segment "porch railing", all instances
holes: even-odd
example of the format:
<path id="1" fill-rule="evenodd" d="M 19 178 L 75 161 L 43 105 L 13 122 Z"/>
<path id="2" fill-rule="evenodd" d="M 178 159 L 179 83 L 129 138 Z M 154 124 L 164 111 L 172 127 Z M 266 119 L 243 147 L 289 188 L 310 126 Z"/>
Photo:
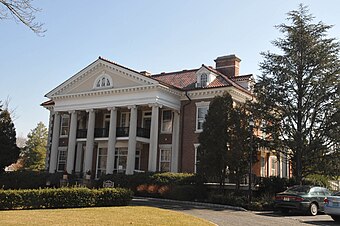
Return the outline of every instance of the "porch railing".
<path id="1" fill-rule="evenodd" d="M 108 128 L 95 128 L 94 134 L 95 138 L 109 137 L 109 132 Z M 129 127 L 117 127 L 116 130 L 116 136 L 119 137 L 128 137 L 129 135 Z M 137 130 L 137 137 L 150 138 L 150 129 L 142 128 L 138 127 Z M 87 136 L 87 129 L 78 129 L 77 132 L 77 138 L 86 138 Z"/>

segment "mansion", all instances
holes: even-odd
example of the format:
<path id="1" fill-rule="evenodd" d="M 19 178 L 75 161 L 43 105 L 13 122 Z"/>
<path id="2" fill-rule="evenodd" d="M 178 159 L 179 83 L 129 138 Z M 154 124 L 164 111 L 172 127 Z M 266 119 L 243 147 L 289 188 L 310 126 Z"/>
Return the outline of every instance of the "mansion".
<path id="1" fill-rule="evenodd" d="M 128 174 L 147 171 L 154 172 L 196 172 L 198 137 L 208 110 L 210 101 L 217 95 L 222 95 L 225 91 L 229 92 L 235 102 L 243 102 L 253 98 L 252 91 L 254 80 L 252 75 L 239 75 L 240 59 L 234 55 L 228 55 L 215 58 L 215 67 L 203 65 L 196 69 L 165 73 L 153 74 L 146 71 L 139 72 L 100 57 L 92 63 L 45 95 L 49 100 L 41 105 L 50 111 L 48 143 L 46 161 L 46 168 L 51 173 L 59 172 L 91 174 L 93 180 L 103 174 L 123 173 Z M 277 176 L 288 177 L 289 168 L 287 161 L 266 150 L 258 150 L 258 156 L 259 162 L 254 165 L 253 172 L 258 176 Z"/>

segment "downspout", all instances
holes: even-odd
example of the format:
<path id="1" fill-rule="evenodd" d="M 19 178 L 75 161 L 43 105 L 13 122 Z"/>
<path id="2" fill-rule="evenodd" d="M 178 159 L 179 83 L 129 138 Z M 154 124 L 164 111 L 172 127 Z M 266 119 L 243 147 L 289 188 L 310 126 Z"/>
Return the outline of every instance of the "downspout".
<path id="1" fill-rule="evenodd" d="M 189 102 L 183 105 L 182 106 L 181 113 L 182 117 L 181 122 L 181 129 L 180 144 L 181 142 L 180 148 L 181 146 L 180 153 L 180 157 L 181 155 L 180 162 L 180 170 L 182 173 L 182 157 L 183 143 L 183 139 L 184 123 L 185 107 L 190 104 L 192 100 L 191 99 L 188 95 L 188 91 L 185 91 L 185 96 L 188 98 Z"/>

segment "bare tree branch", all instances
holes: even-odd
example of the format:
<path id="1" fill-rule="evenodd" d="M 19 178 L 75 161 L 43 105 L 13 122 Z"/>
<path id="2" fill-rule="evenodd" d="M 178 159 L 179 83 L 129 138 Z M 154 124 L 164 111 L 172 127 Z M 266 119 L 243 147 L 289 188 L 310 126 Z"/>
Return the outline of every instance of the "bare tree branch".
<path id="1" fill-rule="evenodd" d="M 29 28 L 35 33 L 40 36 L 43 36 L 43 33 L 47 31 L 43 28 L 44 23 L 35 22 L 36 17 L 35 16 L 36 13 L 41 11 L 41 9 L 33 7 L 32 3 L 33 0 L 0 0 L 0 19 L 14 19 L 15 21 L 23 23 L 25 25 Z"/>

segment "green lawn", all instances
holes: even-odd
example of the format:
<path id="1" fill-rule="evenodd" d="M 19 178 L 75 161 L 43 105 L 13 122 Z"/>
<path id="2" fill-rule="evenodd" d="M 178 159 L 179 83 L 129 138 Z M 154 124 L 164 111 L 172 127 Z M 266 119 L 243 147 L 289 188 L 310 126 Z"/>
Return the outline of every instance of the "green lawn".
<path id="1" fill-rule="evenodd" d="M 65 209 L 19 210 L 0 211 L 0 225 L 12 226 L 25 225 L 31 225 L 33 226 L 42 225 L 46 226 L 51 225 L 61 225 L 59 226 L 70 225 L 74 226 L 97 225 L 101 226 L 108 225 L 158 225 L 156 226 L 165 225 L 186 225 L 205 226 L 214 225 L 208 221 L 188 215 L 176 212 L 150 207 L 140 207 L 129 206 L 125 207 L 112 207 L 90 208 Z"/>

